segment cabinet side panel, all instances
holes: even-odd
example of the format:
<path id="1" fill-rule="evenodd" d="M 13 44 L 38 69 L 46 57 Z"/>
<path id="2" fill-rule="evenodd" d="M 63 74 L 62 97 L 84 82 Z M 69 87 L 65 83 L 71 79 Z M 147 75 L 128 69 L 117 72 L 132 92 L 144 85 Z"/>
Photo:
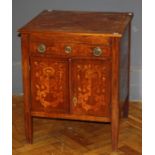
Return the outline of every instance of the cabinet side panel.
<path id="1" fill-rule="evenodd" d="M 130 57 L 129 53 L 130 53 L 129 45 L 130 47 L 129 43 L 130 45 L 129 40 L 130 40 L 129 31 L 129 26 L 128 26 L 121 41 L 120 50 L 120 83 L 119 81 L 120 85 L 120 98 L 121 108 L 124 104 L 124 103 L 128 101 L 129 95 L 129 66 Z"/>

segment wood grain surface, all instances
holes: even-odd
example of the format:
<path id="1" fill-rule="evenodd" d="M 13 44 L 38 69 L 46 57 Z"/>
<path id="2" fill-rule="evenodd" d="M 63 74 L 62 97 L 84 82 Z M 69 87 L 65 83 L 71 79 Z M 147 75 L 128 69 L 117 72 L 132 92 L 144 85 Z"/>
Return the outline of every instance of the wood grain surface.
<path id="1" fill-rule="evenodd" d="M 23 32 L 44 32 L 48 31 L 53 32 L 59 32 L 84 33 L 101 34 L 111 36 L 121 36 L 123 33 L 126 27 L 129 23 L 133 15 L 132 13 L 126 12 L 128 13 L 104 12 L 92 12 L 72 11 L 49 11 L 45 10 L 36 17 L 22 28 L 18 31 Z"/>

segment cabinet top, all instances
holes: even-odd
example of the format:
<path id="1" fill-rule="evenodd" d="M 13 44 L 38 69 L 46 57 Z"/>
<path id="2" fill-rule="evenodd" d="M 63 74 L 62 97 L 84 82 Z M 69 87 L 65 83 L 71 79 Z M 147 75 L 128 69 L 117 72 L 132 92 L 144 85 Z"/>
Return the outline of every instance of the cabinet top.
<path id="1" fill-rule="evenodd" d="M 19 29 L 19 32 L 24 33 L 40 32 L 57 33 L 74 33 L 90 35 L 94 34 L 98 34 L 108 36 L 113 36 L 120 37 L 122 36 L 125 29 L 127 27 L 131 20 L 133 16 L 133 14 L 129 12 L 94 12 L 74 11 L 55 11 L 57 10 L 50 11 L 46 10 L 42 12 L 28 23 L 26 25 Z"/>

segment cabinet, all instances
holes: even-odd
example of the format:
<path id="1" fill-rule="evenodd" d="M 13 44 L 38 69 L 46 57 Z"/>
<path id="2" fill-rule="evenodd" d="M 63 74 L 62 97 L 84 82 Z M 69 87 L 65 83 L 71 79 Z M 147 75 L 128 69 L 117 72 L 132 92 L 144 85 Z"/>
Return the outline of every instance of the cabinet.
<path id="1" fill-rule="evenodd" d="M 112 146 L 113 150 L 117 150 L 119 129 L 119 120 L 122 113 L 126 118 L 128 114 L 129 86 L 130 47 L 130 25 L 133 14 L 131 13 L 119 13 L 97 12 L 62 11 L 44 11 L 19 30 L 21 34 L 22 60 L 24 99 L 25 127 L 27 141 L 32 144 L 32 117 L 41 117 L 67 119 L 87 121 L 110 122 L 112 131 Z"/>

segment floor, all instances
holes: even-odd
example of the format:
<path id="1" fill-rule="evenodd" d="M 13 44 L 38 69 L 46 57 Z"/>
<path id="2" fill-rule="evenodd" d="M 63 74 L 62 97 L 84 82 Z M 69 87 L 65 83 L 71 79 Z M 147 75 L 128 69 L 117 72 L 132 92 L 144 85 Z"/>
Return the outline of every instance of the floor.
<path id="1" fill-rule="evenodd" d="M 142 112 L 141 103 L 130 103 L 130 108 L 129 119 L 121 119 L 119 142 L 119 152 L 115 153 L 111 151 L 111 132 L 110 124 L 106 123 L 97 123 L 87 122 L 73 121 L 63 120 L 45 119 L 41 119 L 35 118 L 33 124 L 34 122 L 34 131 L 33 144 L 27 144 L 24 133 L 24 129 L 23 106 L 23 100 L 22 96 L 13 96 L 13 155 L 115 155 L 141 155 L 142 149 Z"/>

